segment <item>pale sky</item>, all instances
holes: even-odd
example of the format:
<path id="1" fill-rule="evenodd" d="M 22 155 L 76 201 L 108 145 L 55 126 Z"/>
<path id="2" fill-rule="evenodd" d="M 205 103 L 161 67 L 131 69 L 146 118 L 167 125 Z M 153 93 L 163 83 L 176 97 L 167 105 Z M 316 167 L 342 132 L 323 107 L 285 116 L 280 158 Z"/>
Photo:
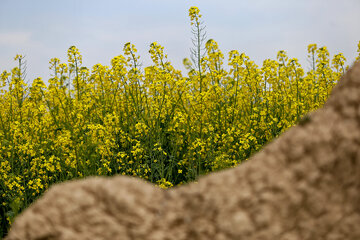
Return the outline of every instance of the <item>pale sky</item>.
<path id="1" fill-rule="evenodd" d="M 290 57 L 298 58 L 306 70 L 309 66 L 306 60 L 308 44 L 315 43 L 319 46 L 327 46 L 332 56 L 340 52 L 344 54 L 350 64 L 356 57 L 357 44 L 360 39 L 360 0 L 220 0 L 101 0 L 64 0 L 60 1 L 48 0 L 0 0 L 0 71 L 9 70 L 17 64 L 13 59 L 17 53 L 26 55 L 28 73 L 27 82 L 41 76 L 45 81 L 50 77 L 49 60 L 56 56 L 64 63 L 67 59 L 67 49 L 73 45 L 77 46 L 83 56 L 83 66 L 90 68 L 97 63 L 109 65 L 112 58 L 122 53 L 123 45 L 127 42 L 135 43 L 145 67 L 151 64 L 148 52 L 150 44 L 155 41 L 162 45 L 173 65 L 183 71 L 182 60 L 190 55 L 191 39 L 191 28 L 187 10 L 192 6 L 198 6 L 205 22 L 208 38 L 216 39 L 227 60 L 229 50 L 235 49 L 246 54 L 259 65 L 267 58 L 275 59 L 278 50 L 285 50 Z"/>

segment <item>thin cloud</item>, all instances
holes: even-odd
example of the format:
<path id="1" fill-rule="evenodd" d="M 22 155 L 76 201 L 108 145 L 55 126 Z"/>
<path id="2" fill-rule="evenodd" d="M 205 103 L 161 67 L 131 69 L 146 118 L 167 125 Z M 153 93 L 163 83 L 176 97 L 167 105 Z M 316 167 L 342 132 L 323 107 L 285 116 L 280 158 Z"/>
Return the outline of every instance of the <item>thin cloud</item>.
<path id="1" fill-rule="evenodd" d="M 5 33 L 0 33 L 0 45 L 2 45 L 2 47 L 18 47 L 22 45 L 26 45 L 30 44 L 31 37 L 31 33 L 29 32 L 9 32 Z"/>

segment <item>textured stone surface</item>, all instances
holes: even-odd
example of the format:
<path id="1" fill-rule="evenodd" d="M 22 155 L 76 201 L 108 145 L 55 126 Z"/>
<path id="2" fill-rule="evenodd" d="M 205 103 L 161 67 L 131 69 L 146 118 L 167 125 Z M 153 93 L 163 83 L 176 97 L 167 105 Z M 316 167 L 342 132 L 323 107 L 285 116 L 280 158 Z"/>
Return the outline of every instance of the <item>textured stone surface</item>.
<path id="1" fill-rule="evenodd" d="M 264 148 L 249 161 L 235 168 L 210 174 L 199 179 L 198 183 L 193 183 L 168 190 L 163 190 L 141 180 L 129 177 L 119 176 L 111 178 L 92 178 L 55 185 L 40 199 L 17 218 L 6 240 L 124 239 L 160 240 L 171 239 L 178 240 L 205 239 L 223 240 L 227 239 L 266 240 L 321 240 L 360 240 L 360 63 L 356 63 L 346 74 L 334 89 L 330 98 L 323 108 L 310 114 L 307 119 L 289 130 Z"/>

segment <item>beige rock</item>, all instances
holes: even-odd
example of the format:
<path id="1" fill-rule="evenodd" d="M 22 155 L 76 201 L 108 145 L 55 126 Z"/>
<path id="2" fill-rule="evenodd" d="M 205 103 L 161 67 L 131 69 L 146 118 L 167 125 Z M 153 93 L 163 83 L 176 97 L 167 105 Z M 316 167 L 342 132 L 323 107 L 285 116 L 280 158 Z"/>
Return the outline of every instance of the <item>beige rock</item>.
<path id="1" fill-rule="evenodd" d="M 360 63 L 356 63 L 346 74 L 334 89 L 329 100 L 322 109 L 312 113 L 302 122 L 265 147 L 249 161 L 235 168 L 210 174 L 199 179 L 198 183 L 194 183 L 167 190 L 160 189 L 139 179 L 121 176 L 110 178 L 89 178 L 85 180 L 68 182 L 53 186 L 49 191 L 16 219 L 6 240 L 81 240 L 90 239 L 189 240 L 193 239 L 206 240 L 244 239 L 249 240 L 324 240 L 360 240 Z"/>

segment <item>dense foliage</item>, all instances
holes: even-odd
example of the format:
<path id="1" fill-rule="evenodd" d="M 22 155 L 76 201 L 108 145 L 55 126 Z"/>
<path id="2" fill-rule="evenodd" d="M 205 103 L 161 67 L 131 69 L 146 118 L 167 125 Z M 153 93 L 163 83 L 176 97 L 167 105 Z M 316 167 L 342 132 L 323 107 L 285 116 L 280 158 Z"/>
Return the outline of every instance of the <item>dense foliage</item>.
<path id="1" fill-rule="evenodd" d="M 289 58 L 284 51 L 279 51 L 276 60 L 266 59 L 260 68 L 248 56 L 235 50 L 228 53 L 228 66 L 224 66 L 224 56 L 215 40 L 204 41 L 201 17 L 197 8 L 192 6 L 190 13 L 194 36 L 194 47 L 191 60 L 183 59 L 188 72 L 186 76 L 174 68 L 168 60 L 162 46 L 155 42 L 150 45 L 150 53 L 153 65 L 141 69 L 135 45 L 126 43 L 122 54 L 111 59 L 111 66 L 95 65 L 91 70 L 82 65 L 82 57 L 75 46 L 69 47 L 67 64 L 56 58 L 50 60 L 52 74 L 47 87 L 40 78 L 35 79 L 30 86 L 24 83 L 24 57 L 18 54 L 15 58 L 19 65 L 10 72 L 5 71 L 1 74 L 0 117 L 0 180 L 1 228 L 4 235 L 17 214 L 28 206 L 54 183 L 94 175 L 113 175 L 118 174 L 136 176 L 166 188 L 196 180 L 200 175 L 234 166 L 246 160 L 264 145 L 295 124 L 305 114 L 322 106 L 332 89 L 346 69 L 344 56 L 340 53 L 330 59 L 327 47 L 318 48 L 315 43 L 308 46 L 308 51 L 311 68 L 307 73 L 295 58 Z"/>

